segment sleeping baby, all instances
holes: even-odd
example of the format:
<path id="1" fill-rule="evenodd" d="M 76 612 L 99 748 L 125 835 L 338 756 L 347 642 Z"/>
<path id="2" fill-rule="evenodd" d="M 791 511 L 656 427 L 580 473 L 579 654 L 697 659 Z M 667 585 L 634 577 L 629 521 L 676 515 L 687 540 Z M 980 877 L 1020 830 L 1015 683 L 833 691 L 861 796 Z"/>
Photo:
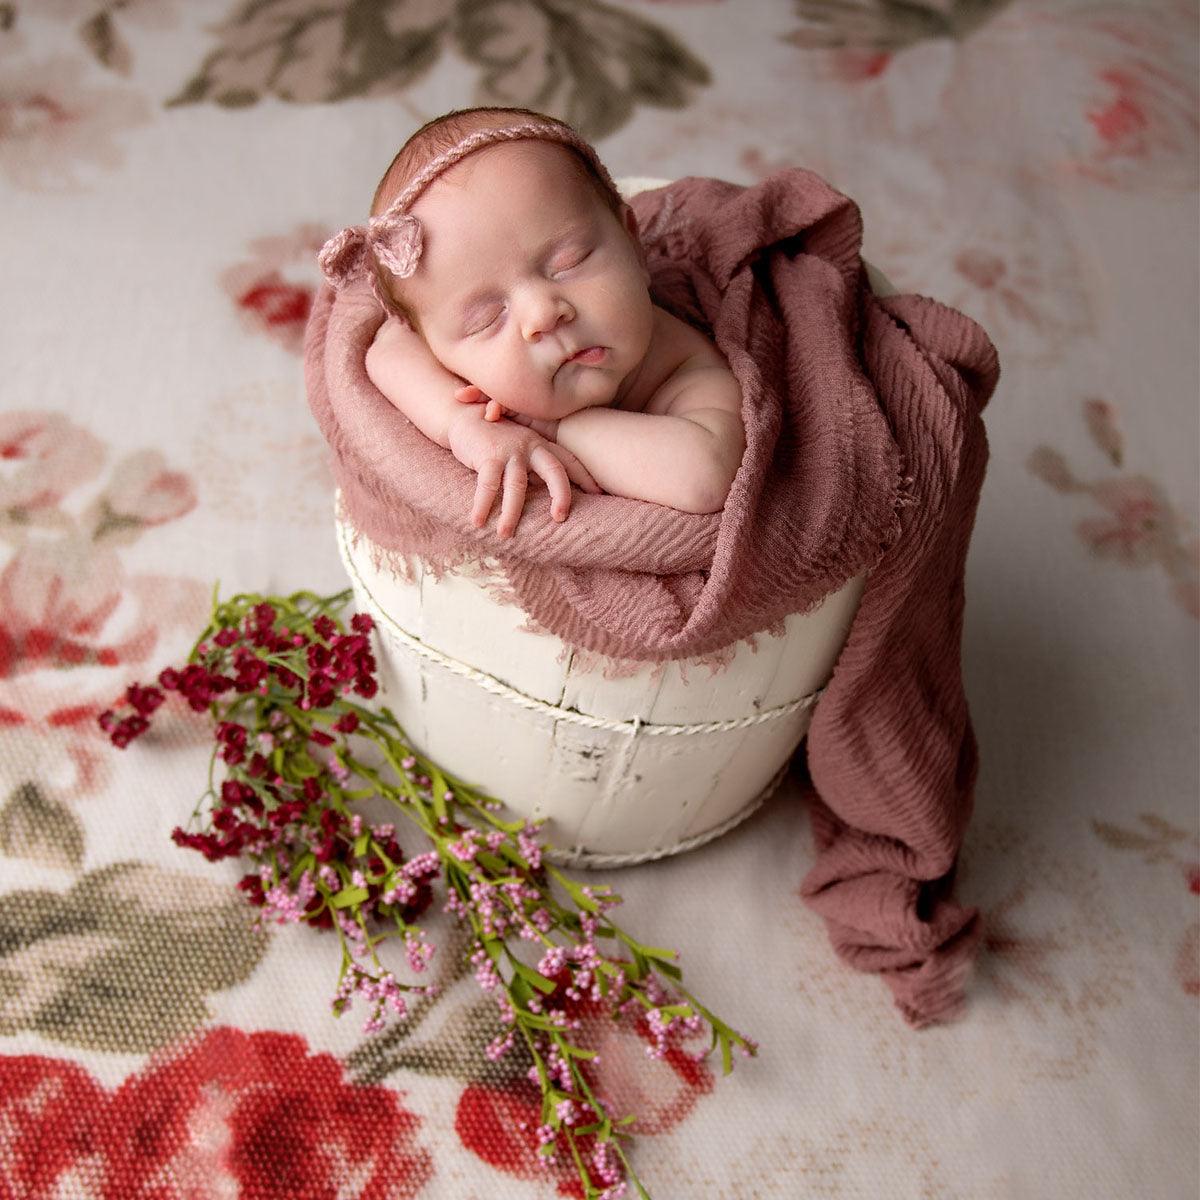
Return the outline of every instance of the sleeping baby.
<path id="1" fill-rule="evenodd" d="M 567 519 L 574 484 L 585 490 L 650 501 L 694 514 L 718 512 L 725 501 L 745 448 L 739 386 L 720 353 L 704 335 L 653 304 L 635 217 L 590 146 L 561 122 L 521 109 L 473 109 L 449 114 L 421 128 L 400 150 L 377 189 L 368 226 L 343 230 L 321 250 L 321 267 L 336 287 L 364 277 L 389 315 L 367 353 L 366 370 L 374 385 L 422 431 L 478 475 L 470 519 L 482 528 L 499 501 L 498 536 L 512 537 L 521 518 L 531 477 L 549 489 L 552 519 Z"/>

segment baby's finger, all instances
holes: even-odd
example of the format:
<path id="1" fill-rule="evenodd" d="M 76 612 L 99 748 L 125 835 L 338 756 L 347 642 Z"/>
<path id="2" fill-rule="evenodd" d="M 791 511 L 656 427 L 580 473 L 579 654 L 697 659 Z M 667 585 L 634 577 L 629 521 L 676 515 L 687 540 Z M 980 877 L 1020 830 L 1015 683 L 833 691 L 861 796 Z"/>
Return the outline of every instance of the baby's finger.
<path id="1" fill-rule="evenodd" d="M 484 418 L 486 421 L 493 422 L 499 421 L 506 413 L 500 403 L 493 399 L 489 399 L 485 409 Z"/>
<path id="2" fill-rule="evenodd" d="M 500 515 L 498 521 L 497 534 L 504 539 L 513 536 L 524 507 L 528 483 L 527 475 L 529 467 L 518 456 L 509 459 L 504 469 L 504 483 Z"/>
<path id="3" fill-rule="evenodd" d="M 562 463 L 570 480 L 575 483 L 584 491 L 593 494 L 601 494 L 602 490 L 596 482 L 591 474 L 578 458 L 570 451 L 556 443 L 547 443 L 545 448 Z"/>
<path id="4" fill-rule="evenodd" d="M 468 404 L 480 403 L 484 398 L 484 395 L 480 389 L 474 385 L 469 384 L 455 390 L 454 394 L 454 398 L 461 403 Z"/>
<path id="5" fill-rule="evenodd" d="M 492 509 L 497 494 L 500 490 L 503 465 L 497 461 L 487 461 L 479 470 L 471 514 L 471 520 L 475 527 L 480 528 L 485 524 Z"/>
<path id="6" fill-rule="evenodd" d="M 569 478 L 562 462 L 553 455 L 547 447 L 540 446 L 535 448 L 530 458 L 531 469 L 544 480 L 550 494 L 552 518 L 556 521 L 564 521 L 569 513 L 571 505 L 571 491 Z"/>

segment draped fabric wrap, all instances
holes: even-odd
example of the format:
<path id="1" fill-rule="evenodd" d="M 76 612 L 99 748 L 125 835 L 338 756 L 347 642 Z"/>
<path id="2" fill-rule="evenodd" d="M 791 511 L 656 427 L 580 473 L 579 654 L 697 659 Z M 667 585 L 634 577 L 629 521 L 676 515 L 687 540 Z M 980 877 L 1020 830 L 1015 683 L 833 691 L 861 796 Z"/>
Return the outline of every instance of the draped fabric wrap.
<path id="1" fill-rule="evenodd" d="M 506 541 L 469 523 L 475 475 L 423 435 L 369 383 L 363 358 L 383 315 L 368 289 L 322 290 L 307 328 L 306 375 L 310 406 L 333 451 L 334 470 L 351 523 L 387 551 L 420 556 L 436 568 L 478 558 L 500 563 L 514 596 L 537 624 L 573 645 L 617 658 L 652 661 L 709 655 L 816 604 L 859 572 L 870 571 L 860 608 L 807 736 L 807 760 L 817 860 L 801 887 L 804 898 L 827 922 L 834 948 L 852 967 L 884 975 L 906 1020 L 918 1026 L 954 1015 L 981 928 L 979 913 L 948 898 L 971 804 L 978 760 L 960 670 L 964 563 L 988 454 L 981 414 L 999 379 L 997 354 L 982 328 L 961 313 L 918 295 L 875 297 L 860 257 L 863 224 L 857 206 L 813 173 L 795 168 L 750 187 L 692 177 L 633 198 L 657 303 L 710 335 L 741 384 L 747 451 L 722 513 L 698 516 L 623 497 L 575 493 L 567 522 L 552 522 L 545 489 L 532 490 L 516 537 Z"/>

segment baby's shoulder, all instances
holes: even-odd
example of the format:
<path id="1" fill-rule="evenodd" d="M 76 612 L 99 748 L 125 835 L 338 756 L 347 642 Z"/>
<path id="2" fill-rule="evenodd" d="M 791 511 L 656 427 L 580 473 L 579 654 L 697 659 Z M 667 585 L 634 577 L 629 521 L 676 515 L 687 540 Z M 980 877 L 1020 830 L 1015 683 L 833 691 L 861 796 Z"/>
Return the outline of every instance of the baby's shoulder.
<path id="1" fill-rule="evenodd" d="M 665 321 L 660 326 L 671 366 L 643 411 L 666 415 L 678 415 L 697 408 L 725 409 L 740 415 L 741 407 L 740 388 L 727 363 L 715 346 L 698 330 L 664 312 Z"/>

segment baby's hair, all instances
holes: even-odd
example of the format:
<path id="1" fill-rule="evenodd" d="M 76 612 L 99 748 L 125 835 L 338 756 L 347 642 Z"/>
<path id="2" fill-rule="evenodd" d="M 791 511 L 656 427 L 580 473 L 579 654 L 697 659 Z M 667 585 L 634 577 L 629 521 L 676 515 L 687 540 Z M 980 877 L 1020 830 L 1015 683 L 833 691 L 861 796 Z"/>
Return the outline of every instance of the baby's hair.
<path id="1" fill-rule="evenodd" d="M 472 133 L 487 129 L 500 128 L 530 120 L 558 126 L 574 134 L 571 126 L 552 117 L 520 107 L 478 107 L 451 111 L 426 123 L 409 137 L 395 156 L 376 187 L 370 211 L 372 217 L 380 215 L 390 206 L 412 180 L 435 158 L 451 149 Z M 588 181 L 608 208 L 619 218 L 622 200 L 596 172 L 584 155 L 564 146 L 580 165 Z M 418 316 L 395 295 L 391 274 L 375 263 L 374 268 L 381 293 L 390 300 L 393 310 L 419 332 Z"/>

